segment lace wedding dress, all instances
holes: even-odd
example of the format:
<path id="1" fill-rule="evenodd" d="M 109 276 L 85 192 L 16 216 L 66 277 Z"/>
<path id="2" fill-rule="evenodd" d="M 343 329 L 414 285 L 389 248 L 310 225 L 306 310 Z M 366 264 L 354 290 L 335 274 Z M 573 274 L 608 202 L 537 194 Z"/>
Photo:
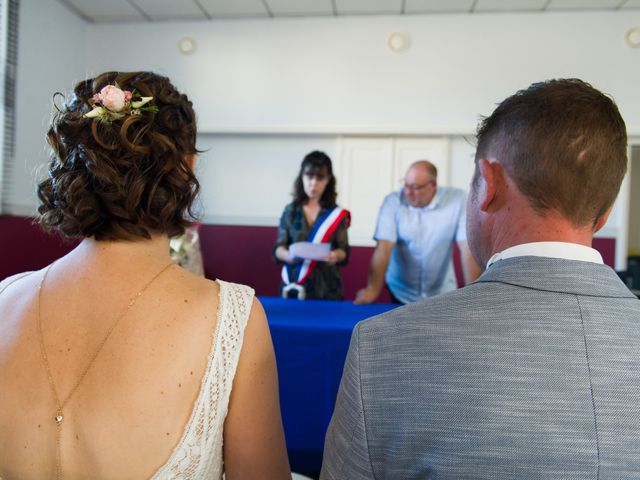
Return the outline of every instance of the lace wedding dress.
<path id="1" fill-rule="evenodd" d="M 218 320 L 213 336 L 212 348 L 201 384 L 201 389 L 180 441 L 167 462 L 152 476 L 150 480 L 167 480 L 171 479 L 192 480 L 217 479 L 221 478 L 223 469 L 223 425 L 227 413 L 232 384 L 239 358 L 245 328 L 252 305 L 254 292 L 251 288 L 218 280 L 220 288 L 220 300 L 218 312 Z"/>

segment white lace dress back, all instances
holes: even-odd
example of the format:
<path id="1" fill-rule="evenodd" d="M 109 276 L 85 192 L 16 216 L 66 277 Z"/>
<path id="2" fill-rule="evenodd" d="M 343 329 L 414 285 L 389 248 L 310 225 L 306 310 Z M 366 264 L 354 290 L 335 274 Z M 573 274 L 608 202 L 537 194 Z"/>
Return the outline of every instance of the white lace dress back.
<path id="1" fill-rule="evenodd" d="M 212 348 L 210 352 L 206 369 L 202 379 L 200 391 L 182 436 L 167 462 L 150 478 L 154 480 L 166 480 L 173 479 L 190 480 L 221 479 L 223 470 L 223 424 L 227 414 L 230 395 L 243 341 L 244 332 L 253 302 L 254 291 L 249 287 L 217 280 L 220 288 L 217 322 L 213 335 Z"/>

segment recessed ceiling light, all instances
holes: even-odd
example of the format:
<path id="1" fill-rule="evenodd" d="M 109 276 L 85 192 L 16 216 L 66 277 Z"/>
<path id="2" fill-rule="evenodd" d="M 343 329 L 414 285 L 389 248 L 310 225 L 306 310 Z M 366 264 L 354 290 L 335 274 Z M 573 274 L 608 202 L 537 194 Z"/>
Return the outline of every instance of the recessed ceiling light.
<path id="1" fill-rule="evenodd" d="M 627 44 L 632 48 L 636 48 L 640 47 L 640 27 L 634 27 L 636 28 L 629 29 L 626 33 L 625 39 Z"/>
<path id="2" fill-rule="evenodd" d="M 196 43 L 194 39 L 190 37 L 184 37 L 179 40 L 178 44 L 178 48 L 180 52 L 186 55 L 191 54 L 195 51 L 196 47 Z"/>
<path id="3" fill-rule="evenodd" d="M 397 53 L 405 51 L 409 48 L 410 39 L 408 34 L 403 32 L 394 32 L 389 36 L 388 41 L 388 46 L 392 51 Z"/>

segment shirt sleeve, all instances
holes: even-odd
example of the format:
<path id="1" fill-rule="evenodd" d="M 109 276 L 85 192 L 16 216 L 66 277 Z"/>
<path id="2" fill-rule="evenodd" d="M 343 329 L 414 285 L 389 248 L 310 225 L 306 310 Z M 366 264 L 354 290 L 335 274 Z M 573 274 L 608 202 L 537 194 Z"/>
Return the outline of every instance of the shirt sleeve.
<path id="1" fill-rule="evenodd" d="M 272 258 L 278 263 L 283 263 L 275 256 L 275 252 L 278 247 L 283 246 L 288 247 L 292 243 L 288 227 L 289 223 L 290 211 L 290 206 L 286 206 L 281 216 L 277 233 L 276 240 L 275 244 L 272 251 Z"/>
<path id="2" fill-rule="evenodd" d="M 393 193 L 385 197 L 385 198 L 379 212 L 374 236 L 374 240 L 386 240 L 395 243 L 397 242 L 397 231 L 396 214 L 400 205 L 399 194 Z"/>

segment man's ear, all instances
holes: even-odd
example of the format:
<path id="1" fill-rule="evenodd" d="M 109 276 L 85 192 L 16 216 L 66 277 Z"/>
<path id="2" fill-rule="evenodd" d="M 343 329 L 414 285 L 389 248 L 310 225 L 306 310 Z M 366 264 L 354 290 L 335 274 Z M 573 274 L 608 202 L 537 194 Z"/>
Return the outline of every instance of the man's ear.
<path id="1" fill-rule="evenodd" d="M 595 233 L 601 229 L 606 223 L 612 211 L 613 207 L 613 205 L 611 205 L 596 221 L 594 225 L 593 233 Z"/>
<path id="2" fill-rule="evenodd" d="M 496 199 L 499 177 L 502 173 L 502 166 L 495 160 L 491 161 L 486 159 L 481 158 L 478 162 L 478 166 L 481 178 L 480 181 L 481 184 L 478 190 L 479 200 L 479 207 L 481 211 L 488 211 L 493 203 Z"/>
<path id="3" fill-rule="evenodd" d="M 195 171 L 197 157 L 196 154 L 190 154 L 184 156 L 185 163 L 189 166 L 192 171 Z"/>

